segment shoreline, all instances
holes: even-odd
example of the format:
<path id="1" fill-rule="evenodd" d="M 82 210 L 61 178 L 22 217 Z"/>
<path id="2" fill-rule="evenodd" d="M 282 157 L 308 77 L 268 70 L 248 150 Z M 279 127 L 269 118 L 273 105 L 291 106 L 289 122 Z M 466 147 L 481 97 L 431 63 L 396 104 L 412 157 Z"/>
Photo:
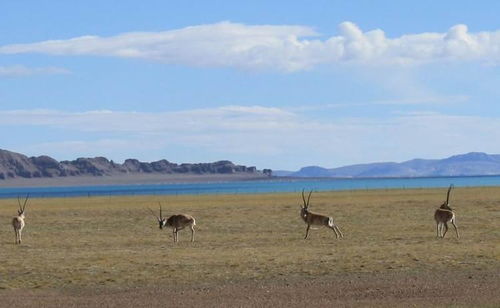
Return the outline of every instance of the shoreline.
<path id="1" fill-rule="evenodd" d="M 278 176 L 268 176 L 261 173 L 254 174 L 250 173 L 222 174 L 151 174 L 143 173 L 141 174 L 128 174 L 97 176 L 79 176 L 57 177 L 31 178 L 24 178 L 20 177 L 5 179 L 0 179 L 0 189 L 5 188 L 21 188 L 32 187 L 36 188 L 51 187 L 81 187 L 85 186 L 130 185 L 195 184 L 203 184 L 228 182 L 251 181 L 290 182 L 301 181 L 323 181 L 367 180 L 372 181 L 383 180 L 409 180 L 442 179 L 467 178 L 491 178 L 500 177 L 500 175 L 481 175 L 459 176 L 440 176 L 418 177 L 300 177 Z M 481 185 L 486 187 L 491 185 Z"/>
<path id="2" fill-rule="evenodd" d="M 442 188 L 451 185 L 462 188 L 473 187 L 500 187 L 500 177 L 493 177 L 473 178 L 469 177 L 443 178 L 434 178 L 418 179 L 414 178 L 394 179 L 381 179 L 369 181 L 362 179 L 328 179 L 288 178 L 264 176 L 260 174 L 237 173 L 239 174 L 167 174 L 147 174 L 94 177 L 92 176 L 52 178 L 19 178 L 0 181 L 0 199 L 7 198 L 14 198 L 20 195 L 29 194 L 33 197 L 56 197 L 105 196 L 166 195 L 185 195 L 238 194 L 259 194 L 297 192 L 304 190 L 325 191 L 389 190 L 424 189 Z"/>
<path id="3" fill-rule="evenodd" d="M 160 184 L 207 183 L 222 182 L 245 181 L 250 181 L 272 179 L 268 176 L 260 174 L 251 174 L 243 173 L 241 174 L 206 174 L 202 175 L 194 174 L 142 174 L 111 176 L 85 176 L 63 177 L 41 178 L 17 178 L 4 180 L 0 180 L 0 188 L 47 187 L 69 187 L 92 186 L 121 185 L 139 185 Z"/>

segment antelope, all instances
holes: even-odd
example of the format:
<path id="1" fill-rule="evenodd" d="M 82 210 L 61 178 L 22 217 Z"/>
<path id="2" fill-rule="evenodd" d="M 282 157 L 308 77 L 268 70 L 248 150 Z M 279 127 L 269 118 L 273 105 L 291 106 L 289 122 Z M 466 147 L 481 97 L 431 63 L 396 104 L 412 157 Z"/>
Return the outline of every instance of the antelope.
<path id="1" fill-rule="evenodd" d="M 444 238 L 448 230 L 448 226 L 447 223 L 451 222 L 455 229 L 457 238 L 459 238 L 459 235 L 457 227 L 455 223 L 456 221 L 456 216 L 453 210 L 449 205 L 449 201 L 450 193 L 454 185 L 450 185 L 449 189 L 448 189 L 446 202 L 443 203 L 435 212 L 434 216 L 437 226 L 437 238 Z M 442 231 L 444 227 L 444 232 Z"/>
<path id="2" fill-rule="evenodd" d="M 335 223 L 332 217 L 309 211 L 309 203 L 312 192 L 312 190 L 310 191 L 306 203 L 306 201 L 303 189 L 302 193 L 302 197 L 304 205 L 301 205 L 301 209 L 300 214 L 301 217 L 307 225 L 306 233 L 304 239 L 307 239 L 309 231 L 311 225 L 316 225 L 325 226 L 331 229 L 335 232 L 336 238 L 343 237 L 343 234 Z"/>
<path id="3" fill-rule="evenodd" d="M 178 231 L 179 231 L 189 226 L 191 230 L 191 242 L 194 242 L 194 232 L 195 234 L 194 226 L 196 225 L 194 217 L 189 215 L 181 214 L 171 216 L 167 219 L 162 216 L 162 208 L 160 202 L 159 206 L 160 210 L 160 216 L 158 217 L 152 210 L 148 208 L 157 219 L 159 224 L 159 228 L 162 229 L 167 226 L 172 228 L 173 232 L 173 237 L 174 243 L 178 241 Z"/>
<path id="4" fill-rule="evenodd" d="M 21 244 L 22 238 L 22 231 L 25 225 L 25 210 L 27 202 L 29 198 L 29 194 L 28 194 L 24 202 L 23 206 L 21 206 L 21 202 L 19 196 L 18 197 L 18 205 L 19 207 L 18 212 L 18 216 L 14 217 L 12 220 L 12 225 L 14 229 L 15 235 L 15 244 Z"/>

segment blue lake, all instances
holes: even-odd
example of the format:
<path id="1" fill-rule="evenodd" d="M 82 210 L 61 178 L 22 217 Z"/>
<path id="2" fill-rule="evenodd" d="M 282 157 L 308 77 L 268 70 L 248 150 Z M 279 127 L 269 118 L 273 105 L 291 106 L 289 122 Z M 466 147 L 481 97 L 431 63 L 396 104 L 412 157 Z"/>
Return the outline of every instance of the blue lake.
<path id="1" fill-rule="evenodd" d="M 394 178 L 360 179 L 292 179 L 281 178 L 269 180 L 255 181 L 222 182 L 204 183 L 174 184 L 122 185 L 81 186 L 67 187 L 36 187 L 0 188 L 0 198 L 12 198 L 29 193 L 33 197 L 62 197 L 95 196 L 136 195 L 170 195 L 193 194 L 248 194 L 282 192 L 299 192 L 303 189 L 319 191 L 344 190 L 389 189 L 447 187 L 452 183 L 457 187 L 494 186 L 500 186 L 500 176 L 478 176 L 476 177 L 448 177 L 426 178 Z"/>

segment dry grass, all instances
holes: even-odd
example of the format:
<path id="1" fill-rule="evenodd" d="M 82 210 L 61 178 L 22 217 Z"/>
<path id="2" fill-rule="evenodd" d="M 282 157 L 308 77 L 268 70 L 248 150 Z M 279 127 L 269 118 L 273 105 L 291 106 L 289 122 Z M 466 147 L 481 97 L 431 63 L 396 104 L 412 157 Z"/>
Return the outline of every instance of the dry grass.
<path id="1" fill-rule="evenodd" d="M 451 228 L 445 240 L 435 239 L 434 209 L 445 199 L 446 189 L 352 191 L 316 193 L 311 198 L 311 210 L 332 215 L 345 235 L 344 239 L 336 240 L 333 231 L 325 228 L 311 230 L 309 240 L 303 240 L 305 225 L 299 218 L 300 195 L 295 193 L 252 195 L 196 196 L 154 196 L 50 199 L 33 199 L 29 201 L 22 246 L 14 246 L 14 233 L 9 222 L 17 207 L 17 200 L 0 200 L 0 289 L 21 289 L 101 286 L 123 288 L 160 284 L 195 284 L 260 280 L 300 279 L 314 277 L 327 277 L 344 273 L 402 271 L 408 272 L 462 270 L 497 271 L 500 267 L 500 188 L 457 188 L 451 196 L 452 207 L 456 208 L 461 239 L 457 240 Z M 190 230 L 180 231 L 180 242 L 174 246 L 170 231 L 160 231 L 154 218 L 146 210 L 147 205 L 155 209 L 159 200 L 166 202 L 163 212 L 172 214 L 182 212 L 194 215 L 197 221 L 196 243 L 190 243 Z"/>

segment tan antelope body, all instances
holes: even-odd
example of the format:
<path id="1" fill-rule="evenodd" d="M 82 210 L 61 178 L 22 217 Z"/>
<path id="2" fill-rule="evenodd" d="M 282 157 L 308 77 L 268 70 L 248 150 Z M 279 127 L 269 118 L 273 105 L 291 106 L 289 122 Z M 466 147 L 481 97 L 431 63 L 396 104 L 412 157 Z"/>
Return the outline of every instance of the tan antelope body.
<path id="1" fill-rule="evenodd" d="M 178 231 L 179 231 L 187 227 L 191 228 L 191 242 L 194 242 L 194 234 L 195 232 L 194 227 L 196 224 L 194 216 L 183 214 L 171 215 L 168 219 L 163 218 L 161 204 L 160 205 L 160 215 L 158 218 L 152 210 L 150 210 L 157 219 L 159 224 L 159 228 L 163 230 L 163 227 L 168 227 L 172 228 L 173 234 L 173 238 L 174 242 L 178 242 Z"/>
<path id="2" fill-rule="evenodd" d="M 308 196 L 307 203 L 304 195 L 304 191 L 302 191 L 302 196 L 304 204 L 301 208 L 300 215 L 301 217 L 307 225 L 306 232 L 304 239 L 307 239 L 310 228 L 313 225 L 325 226 L 331 229 L 335 232 L 336 238 L 343 237 L 343 234 L 335 223 L 332 217 L 310 211 L 309 210 L 309 203 L 312 191 L 310 191 Z"/>
<path id="3" fill-rule="evenodd" d="M 22 240 L 22 231 L 25 226 L 25 209 L 29 196 L 28 194 L 24 202 L 23 206 L 21 206 L 21 202 L 18 196 L 18 204 L 19 206 L 18 215 L 12 219 L 12 224 L 15 234 L 15 243 L 17 244 L 21 244 Z"/>
<path id="4" fill-rule="evenodd" d="M 454 185 L 450 185 L 447 194 L 447 199 L 435 212 L 434 217 L 436 222 L 437 236 L 439 238 L 444 238 L 448 230 L 448 226 L 447 224 L 451 222 L 455 229 L 457 238 L 459 237 L 458 229 L 456 225 L 456 216 L 453 210 L 449 205 L 449 199 L 450 193 Z"/>

